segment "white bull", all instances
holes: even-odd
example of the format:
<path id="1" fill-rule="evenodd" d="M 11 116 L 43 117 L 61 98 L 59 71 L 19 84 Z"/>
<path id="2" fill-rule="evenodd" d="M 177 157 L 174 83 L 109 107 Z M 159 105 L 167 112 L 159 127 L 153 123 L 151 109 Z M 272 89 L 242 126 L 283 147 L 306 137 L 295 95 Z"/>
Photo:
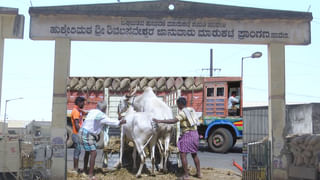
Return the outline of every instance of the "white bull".
<path id="1" fill-rule="evenodd" d="M 173 114 L 171 108 L 156 96 L 150 87 L 148 87 L 144 90 L 143 94 L 137 96 L 133 96 L 135 92 L 135 91 L 128 95 L 126 101 L 122 102 L 124 103 L 131 104 L 137 112 L 147 112 L 151 113 L 153 118 L 160 119 L 173 119 Z M 167 162 L 169 154 L 169 145 L 170 141 L 171 133 L 174 127 L 174 125 L 173 124 L 169 124 L 159 123 L 158 132 L 158 142 L 160 153 L 161 158 L 160 165 L 160 169 L 163 169 L 164 172 L 167 172 Z"/>
<path id="2" fill-rule="evenodd" d="M 121 134 L 120 154 L 119 165 L 121 166 L 122 162 L 124 142 L 125 143 L 129 141 L 134 141 L 133 155 L 132 153 L 133 163 L 133 169 L 136 169 L 136 152 L 137 150 L 141 160 L 139 169 L 137 172 L 136 177 L 140 177 L 143 166 L 145 161 L 146 155 L 144 151 L 145 147 L 149 144 L 152 166 L 152 173 L 154 176 L 155 154 L 155 146 L 157 142 L 157 137 L 156 128 L 152 126 L 153 122 L 151 113 L 141 112 L 135 112 L 131 106 L 130 106 L 125 113 L 125 117 L 121 117 L 126 120 L 126 123 L 122 125 Z M 118 110 L 122 111 L 121 106 Z"/>

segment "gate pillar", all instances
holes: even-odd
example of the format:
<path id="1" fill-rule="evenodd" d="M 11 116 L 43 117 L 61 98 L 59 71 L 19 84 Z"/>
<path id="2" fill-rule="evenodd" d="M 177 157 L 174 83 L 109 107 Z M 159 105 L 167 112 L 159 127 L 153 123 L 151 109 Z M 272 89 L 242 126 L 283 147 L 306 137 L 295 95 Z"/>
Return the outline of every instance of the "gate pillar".
<path id="1" fill-rule="evenodd" d="M 70 73 L 70 57 L 71 43 L 69 39 L 58 38 L 55 41 L 54 71 L 53 99 L 52 112 L 51 138 L 51 142 L 53 150 L 52 162 L 51 171 L 51 179 L 66 179 L 67 164 L 66 157 L 67 159 L 66 136 L 66 129 L 67 121 L 66 123 L 67 111 L 67 94 L 66 96 L 67 79 Z"/>
<path id="2" fill-rule="evenodd" d="M 271 162 L 271 179 L 288 179 L 287 172 L 287 161 L 286 157 L 283 152 L 285 147 L 285 124 L 286 126 L 285 117 L 285 46 L 286 45 L 282 44 L 273 43 L 268 45 L 268 75 L 269 107 L 268 111 L 269 125 L 269 139 L 271 143 L 271 154 L 270 158 Z"/>

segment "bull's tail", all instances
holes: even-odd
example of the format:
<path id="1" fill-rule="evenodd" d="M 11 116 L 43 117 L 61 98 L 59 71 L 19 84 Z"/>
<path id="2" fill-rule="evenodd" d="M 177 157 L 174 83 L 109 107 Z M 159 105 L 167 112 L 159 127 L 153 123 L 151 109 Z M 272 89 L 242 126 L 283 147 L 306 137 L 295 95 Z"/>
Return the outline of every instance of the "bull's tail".
<path id="1" fill-rule="evenodd" d="M 143 149 L 147 146 L 153 137 L 155 135 L 152 134 L 147 141 L 143 146 Z"/>
<path id="2" fill-rule="evenodd" d="M 159 150 L 162 152 L 164 151 L 164 148 L 160 139 L 158 139 L 158 142 L 157 142 Z"/>

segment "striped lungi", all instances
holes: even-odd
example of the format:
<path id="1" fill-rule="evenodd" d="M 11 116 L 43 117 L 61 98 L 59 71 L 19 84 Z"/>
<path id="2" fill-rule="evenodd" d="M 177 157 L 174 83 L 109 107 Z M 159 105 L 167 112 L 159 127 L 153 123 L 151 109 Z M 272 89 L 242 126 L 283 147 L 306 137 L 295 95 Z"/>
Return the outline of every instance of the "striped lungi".
<path id="1" fill-rule="evenodd" d="M 95 136 L 93 136 L 90 132 L 83 128 L 81 128 L 79 132 L 80 134 L 81 144 L 85 150 L 86 151 L 92 151 L 96 150 L 96 140 Z"/>
<path id="2" fill-rule="evenodd" d="M 180 136 L 177 146 L 178 146 L 180 152 L 191 153 L 196 153 L 198 151 L 199 141 L 199 135 L 197 130 L 191 130 L 184 133 L 184 134 Z"/>

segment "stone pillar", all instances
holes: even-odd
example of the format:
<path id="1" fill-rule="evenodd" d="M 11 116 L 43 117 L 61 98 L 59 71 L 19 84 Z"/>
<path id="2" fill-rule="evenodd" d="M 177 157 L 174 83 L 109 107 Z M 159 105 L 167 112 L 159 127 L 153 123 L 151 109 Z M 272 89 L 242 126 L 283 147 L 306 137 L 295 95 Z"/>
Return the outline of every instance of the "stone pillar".
<path id="1" fill-rule="evenodd" d="M 4 48 L 4 39 L 2 29 L 3 29 L 2 18 L 0 15 L 0 110 L 1 108 L 1 104 L 2 86 L 2 82 L 3 70 L 3 66 Z M 3 151 L 1 155 L 4 157 L 6 157 L 6 150 L 7 138 L 4 138 L 3 147 Z M 3 118 L 3 123 L 1 128 L 0 130 L 2 135 L 4 135 L 6 130 L 5 124 Z M 6 169 L 6 164 L 4 160 L 2 163 L 2 167 L 0 167 L 2 170 Z M 1 178 L 5 178 L 4 176 L 0 176 Z M 2 119 L 1 116 L 0 119 Z"/>
<path id="2" fill-rule="evenodd" d="M 271 179 L 288 179 L 287 170 L 287 160 L 284 154 L 285 142 L 285 123 L 285 85 L 285 46 L 286 45 L 282 44 L 273 43 L 268 45 L 268 83 L 269 91 L 269 110 L 268 114 L 269 122 L 269 139 L 271 143 Z"/>
<path id="3" fill-rule="evenodd" d="M 0 108 L 1 110 L 2 89 L 3 70 L 4 52 L 4 42 L 5 38 L 17 38 L 22 39 L 23 37 L 24 20 L 24 16 L 18 15 L 18 9 L 12 8 L 7 8 L 1 7 L 0 10 Z M 7 152 L 7 137 L 5 137 L 4 140 L 3 147 L 3 151 L 4 149 L 2 156 L 6 158 Z M 3 118 L 3 127 L 0 131 L 1 131 L 3 135 L 7 133 L 7 129 Z M 8 168 L 6 167 L 8 163 L 9 162 L 4 161 L 3 163 L 3 167 L 1 167 L 3 170 Z M 20 176 L 20 172 L 18 172 L 17 176 Z M 4 175 L 0 177 L 6 179 Z"/>
<path id="4" fill-rule="evenodd" d="M 52 114 L 51 137 L 51 142 L 53 150 L 52 162 L 51 171 L 51 180 L 60 179 L 66 179 L 67 164 L 66 131 L 67 104 L 67 97 L 66 93 L 67 79 L 69 77 L 70 67 L 70 59 L 71 41 L 68 39 L 64 39 L 60 38 L 55 40 L 55 46 L 54 69 L 54 78 L 53 97 Z"/>
<path id="5" fill-rule="evenodd" d="M 3 68 L 3 64 L 4 52 L 4 39 L 2 29 L 3 29 L 2 18 L 0 15 L 0 108 L 1 110 L 1 105 L 2 85 Z M 3 131 L 2 133 L 4 133 Z M 1 130 L 2 132 L 2 129 Z"/>

